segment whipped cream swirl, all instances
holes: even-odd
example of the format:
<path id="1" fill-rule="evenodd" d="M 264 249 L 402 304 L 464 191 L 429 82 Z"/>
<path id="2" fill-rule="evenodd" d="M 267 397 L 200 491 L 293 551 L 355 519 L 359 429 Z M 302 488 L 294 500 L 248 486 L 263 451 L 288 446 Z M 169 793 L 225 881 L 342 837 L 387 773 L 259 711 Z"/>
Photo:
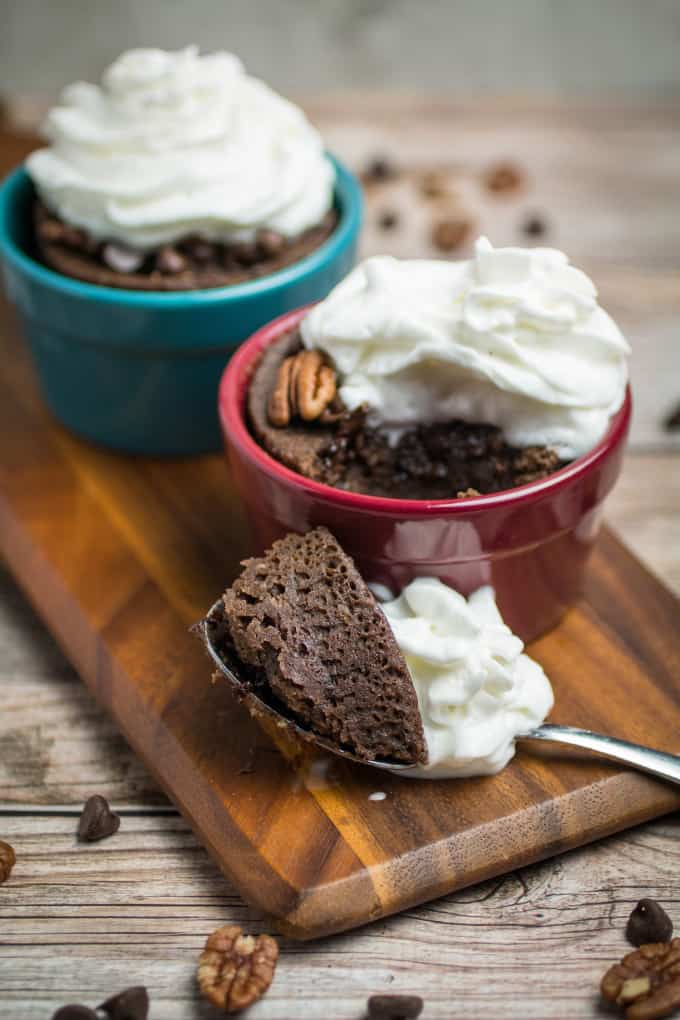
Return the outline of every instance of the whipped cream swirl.
<path id="1" fill-rule="evenodd" d="M 370 258 L 358 266 L 304 319 L 301 328 L 304 345 L 326 350 L 341 375 L 340 395 L 350 409 L 367 402 L 373 424 L 384 426 L 395 440 L 406 427 L 455 419 L 500 426 L 509 442 L 517 446 L 549 445 L 565 460 L 585 454 L 603 436 L 612 415 L 620 409 L 625 395 L 629 348 L 617 325 L 598 304 L 596 288 L 585 274 L 569 264 L 566 255 L 554 249 L 493 248 L 486 238 L 478 239 L 472 260 L 456 262 L 418 260 L 404 261 L 388 256 Z"/>
<path id="2" fill-rule="evenodd" d="M 514 737 L 541 724 L 553 706 L 552 688 L 540 665 L 523 653 L 523 644 L 502 621 L 491 586 L 482 587 L 467 599 L 435 578 L 419 578 L 410 583 L 397 598 L 381 605 L 407 663 L 417 693 L 428 749 L 428 764 L 411 771 L 407 775 L 426 778 L 447 778 L 494 774 L 503 768 L 514 755 Z"/>
<path id="3" fill-rule="evenodd" d="M 104 73 L 101 86 L 78 81 L 64 90 L 60 104 L 49 113 L 42 129 L 51 145 L 30 155 L 26 167 L 46 205 L 66 222 L 84 228 L 93 238 L 114 240 L 144 251 L 192 234 L 219 242 L 251 240 L 258 228 L 269 228 L 290 238 L 319 223 L 332 205 L 334 174 L 319 135 L 299 109 L 257 79 L 247 75 L 237 57 L 223 52 L 200 56 L 195 46 L 174 53 L 144 48 L 123 53 Z"/>

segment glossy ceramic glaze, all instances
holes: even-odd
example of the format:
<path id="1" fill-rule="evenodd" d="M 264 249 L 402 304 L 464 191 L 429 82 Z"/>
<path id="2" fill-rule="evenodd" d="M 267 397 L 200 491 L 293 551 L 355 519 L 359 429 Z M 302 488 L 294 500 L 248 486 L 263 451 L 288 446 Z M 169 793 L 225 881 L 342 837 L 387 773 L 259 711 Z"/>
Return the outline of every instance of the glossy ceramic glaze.
<path id="1" fill-rule="evenodd" d="M 219 412 L 234 479 L 248 512 L 253 535 L 253 552 L 259 552 L 281 535 L 325 523 L 357 563 L 365 579 L 399 590 L 415 576 L 435 576 L 466 594 L 487 583 L 495 588 L 500 609 L 509 626 L 526 641 L 552 627 L 580 594 L 585 564 L 597 536 L 605 500 L 620 471 L 631 414 L 630 392 L 605 436 L 591 452 L 546 479 L 500 493 L 475 498 L 427 501 L 388 499 L 350 493 L 306 479 L 275 461 L 251 437 L 244 416 L 246 391 L 261 351 L 284 332 L 296 326 L 306 309 L 298 309 L 265 326 L 244 343 L 225 370 L 219 390 Z"/>
<path id="2" fill-rule="evenodd" d="M 72 430 L 92 440 L 126 451 L 153 454 L 192 454 L 220 448 L 221 439 L 214 401 L 223 366 L 238 345 L 264 323 L 292 308 L 321 298 L 348 272 L 354 262 L 362 209 L 361 191 L 356 179 L 336 160 L 336 205 L 341 217 L 337 229 L 325 243 L 299 262 L 258 280 L 228 287 L 178 293 L 146 293 L 91 285 L 56 273 L 36 259 L 31 237 L 33 186 L 22 168 L 9 175 L 0 188 L 0 253 L 8 295 L 17 308 L 36 366 L 44 395 L 54 414 Z"/>

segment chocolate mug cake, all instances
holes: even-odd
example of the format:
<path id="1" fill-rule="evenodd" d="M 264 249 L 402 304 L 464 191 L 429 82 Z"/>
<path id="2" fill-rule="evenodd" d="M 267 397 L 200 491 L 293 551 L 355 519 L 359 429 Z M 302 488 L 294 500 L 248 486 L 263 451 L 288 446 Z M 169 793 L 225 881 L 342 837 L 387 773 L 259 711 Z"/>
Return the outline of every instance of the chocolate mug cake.
<path id="1" fill-rule="evenodd" d="M 37 191 L 34 214 L 36 244 L 46 263 L 63 274 L 101 285 L 148 291 L 186 290 L 221 286 L 256 279 L 300 260 L 330 237 L 338 218 L 333 206 L 334 171 L 320 137 L 302 111 L 246 72 L 237 57 L 223 52 L 200 56 L 196 46 L 175 52 L 139 48 L 123 54 L 103 74 L 101 86 L 78 81 L 64 90 L 59 104 L 49 112 L 43 128 L 50 145 L 31 154 L 25 165 Z"/>
<path id="2" fill-rule="evenodd" d="M 312 480 L 363 494 L 414 500 L 462 498 L 505 490 L 541 480 L 593 448 L 622 404 L 626 390 L 628 345 L 614 322 L 598 304 L 594 285 L 559 252 L 549 249 L 493 249 L 486 239 L 478 240 L 474 258 L 466 262 L 402 261 L 387 256 L 371 258 L 359 266 L 302 319 L 298 329 L 281 337 L 263 352 L 248 392 L 247 407 L 252 434 L 273 458 Z"/>

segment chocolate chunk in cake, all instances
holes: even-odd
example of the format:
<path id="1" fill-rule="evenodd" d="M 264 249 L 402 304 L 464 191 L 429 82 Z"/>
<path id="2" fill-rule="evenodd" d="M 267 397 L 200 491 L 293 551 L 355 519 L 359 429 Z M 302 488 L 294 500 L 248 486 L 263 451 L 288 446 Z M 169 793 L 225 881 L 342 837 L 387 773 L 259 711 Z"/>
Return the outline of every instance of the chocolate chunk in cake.
<path id="1" fill-rule="evenodd" d="M 365 760 L 381 759 L 410 764 L 426 762 L 427 749 L 415 690 L 405 661 L 383 613 L 352 562 L 328 530 L 320 527 L 302 536 L 292 534 L 274 544 L 264 556 L 245 561 L 243 572 L 222 597 L 228 639 L 240 661 L 256 672 L 259 698 L 280 704 L 286 714 L 317 735 Z"/>

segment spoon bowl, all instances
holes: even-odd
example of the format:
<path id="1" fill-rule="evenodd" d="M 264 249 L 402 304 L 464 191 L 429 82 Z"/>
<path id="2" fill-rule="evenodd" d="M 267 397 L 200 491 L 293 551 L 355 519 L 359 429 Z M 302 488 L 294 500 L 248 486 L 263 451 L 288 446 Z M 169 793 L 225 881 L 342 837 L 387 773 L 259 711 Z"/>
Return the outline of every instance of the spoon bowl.
<path id="1" fill-rule="evenodd" d="M 416 770 L 418 766 L 384 760 L 367 760 L 309 730 L 291 717 L 285 714 L 285 707 L 281 704 L 275 706 L 259 694 L 257 682 L 248 676 L 248 669 L 224 645 L 226 630 L 222 609 L 222 603 L 219 599 L 211 608 L 207 615 L 196 627 L 212 660 L 219 672 L 229 683 L 237 699 L 246 706 L 252 716 L 256 718 L 265 718 L 273 722 L 279 729 L 284 729 L 293 737 L 316 748 L 357 763 L 392 772 L 406 774 Z"/>
<path id="2" fill-rule="evenodd" d="M 256 677 L 248 677 L 248 669 L 224 645 L 227 630 L 222 609 L 222 602 L 218 599 L 197 629 L 213 662 L 222 676 L 226 678 L 238 700 L 243 703 L 254 717 L 267 718 L 295 738 L 324 751 L 356 763 L 408 777 L 412 774 L 423 778 L 423 767 L 384 760 L 367 760 L 301 726 L 297 721 L 285 714 L 285 705 L 275 706 L 260 696 Z M 680 755 L 664 752 L 609 736 L 574 727 L 554 724 L 545 724 L 517 736 L 518 740 L 541 740 L 572 746 L 590 751 L 601 757 L 675 783 L 680 784 Z"/>

